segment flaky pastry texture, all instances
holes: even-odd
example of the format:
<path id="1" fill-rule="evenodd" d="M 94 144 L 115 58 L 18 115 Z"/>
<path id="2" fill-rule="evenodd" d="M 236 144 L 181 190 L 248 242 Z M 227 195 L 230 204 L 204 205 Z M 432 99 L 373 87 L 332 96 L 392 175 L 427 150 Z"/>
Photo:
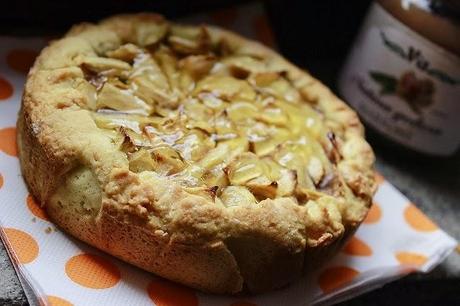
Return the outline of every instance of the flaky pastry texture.
<path id="1" fill-rule="evenodd" d="M 308 73 L 296 67 L 268 48 L 227 31 L 206 25 L 189 26 L 172 23 L 155 14 L 116 15 L 95 24 L 81 24 L 74 27 L 61 39 L 52 42 L 41 52 L 28 76 L 18 120 L 18 143 L 23 174 L 32 194 L 42 203 L 53 222 L 70 234 L 125 261 L 166 278 L 207 292 L 235 294 L 244 290 L 259 292 L 285 286 L 303 273 L 308 273 L 334 254 L 365 218 L 376 188 L 373 171 L 374 154 L 363 137 L 363 128 L 355 112 Z"/>

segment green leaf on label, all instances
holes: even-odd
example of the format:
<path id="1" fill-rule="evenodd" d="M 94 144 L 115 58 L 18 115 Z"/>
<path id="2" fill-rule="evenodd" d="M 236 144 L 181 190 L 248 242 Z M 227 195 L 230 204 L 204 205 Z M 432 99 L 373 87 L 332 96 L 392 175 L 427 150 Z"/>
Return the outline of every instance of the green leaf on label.
<path id="1" fill-rule="evenodd" d="M 381 72 L 374 71 L 370 71 L 369 74 L 372 79 L 376 82 L 380 84 L 381 88 L 380 89 L 380 94 L 382 95 L 391 94 L 395 94 L 398 81 L 395 77 Z"/>

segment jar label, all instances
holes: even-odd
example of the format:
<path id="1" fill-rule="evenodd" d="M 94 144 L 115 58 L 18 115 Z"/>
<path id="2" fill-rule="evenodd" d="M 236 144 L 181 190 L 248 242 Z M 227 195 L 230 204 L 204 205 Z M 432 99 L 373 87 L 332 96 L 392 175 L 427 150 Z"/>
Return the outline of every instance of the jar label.
<path id="1" fill-rule="evenodd" d="M 366 123 L 393 140 L 421 152 L 439 155 L 449 155 L 455 152 L 460 143 L 460 62 L 459 58 L 427 40 L 394 18 L 377 4 L 374 4 L 355 43 L 339 80 L 339 89 L 342 95 L 355 109 Z"/>

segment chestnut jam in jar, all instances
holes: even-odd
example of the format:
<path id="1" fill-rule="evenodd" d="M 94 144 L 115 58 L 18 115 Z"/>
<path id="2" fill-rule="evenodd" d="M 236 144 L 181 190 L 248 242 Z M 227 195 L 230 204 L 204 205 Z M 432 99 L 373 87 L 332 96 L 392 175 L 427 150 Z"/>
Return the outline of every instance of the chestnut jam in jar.
<path id="1" fill-rule="evenodd" d="M 339 91 L 343 98 L 357 111 L 369 132 L 371 142 L 380 139 L 377 144 L 383 143 L 398 151 L 415 152 L 419 155 L 442 157 L 448 157 L 454 155 L 460 147 L 460 0 L 379 0 L 372 4 L 359 34 L 353 46 L 339 78 Z"/>

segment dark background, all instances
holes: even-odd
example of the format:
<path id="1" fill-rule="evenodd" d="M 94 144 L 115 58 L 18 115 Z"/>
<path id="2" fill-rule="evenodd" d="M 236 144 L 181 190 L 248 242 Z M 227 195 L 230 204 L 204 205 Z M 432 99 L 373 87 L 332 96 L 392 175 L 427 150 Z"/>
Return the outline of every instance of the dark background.
<path id="1" fill-rule="evenodd" d="M 300 66 L 307 69 L 314 75 L 334 89 L 338 73 L 369 5 L 371 0 L 355 0 L 351 1 L 339 0 L 302 1 L 272 0 L 263 2 L 279 48 L 283 55 Z M 2 8 L 5 12 L 0 15 L 0 35 L 58 35 L 64 32 L 73 24 L 84 21 L 94 21 L 118 13 L 149 11 L 158 12 L 169 18 L 178 18 L 198 12 L 204 12 L 249 2 L 244 0 L 210 0 L 180 1 L 176 0 L 162 1 L 125 1 L 117 0 L 111 1 L 99 0 L 59 1 L 55 0 L 41 1 L 28 1 L 14 0 L 3 3 Z M 342 304 L 345 305 L 460 305 L 460 279 L 456 278 L 425 279 L 415 276 L 398 281 Z M 384 163 L 388 163 L 398 165 L 398 158 L 389 158 L 383 157 Z M 411 170 L 410 161 L 401 166 Z M 386 156 L 385 151 L 377 151 L 378 156 Z M 9 305 L 7 301 L 0 301 L 0 304 Z"/>
<path id="2" fill-rule="evenodd" d="M 271 0 L 262 2 L 265 7 L 282 54 L 300 66 L 308 67 L 311 72 L 331 86 L 334 81 L 331 77 L 339 68 L 371 1 L 367 0 L 355 0 L 351 1 L 335 0 L 307 1 Z M 59 35 L 66 31 L 71 25 L 84 21 L 93 22 L 108 16 L 119 13 L 148 11 L 157 12 L 171 19 L 190 15 L 196 12 L 203 12 L 255 1 L 241 0 L 196 0 L 192 1 L 178 0 L 149 1 L 145 0 L 111 0 L 84 0 L 74 1 L 52 0 L 11 0 L 3 4 L 6 13 L 0 14 L 0 34 L 29 35 Z"/>

